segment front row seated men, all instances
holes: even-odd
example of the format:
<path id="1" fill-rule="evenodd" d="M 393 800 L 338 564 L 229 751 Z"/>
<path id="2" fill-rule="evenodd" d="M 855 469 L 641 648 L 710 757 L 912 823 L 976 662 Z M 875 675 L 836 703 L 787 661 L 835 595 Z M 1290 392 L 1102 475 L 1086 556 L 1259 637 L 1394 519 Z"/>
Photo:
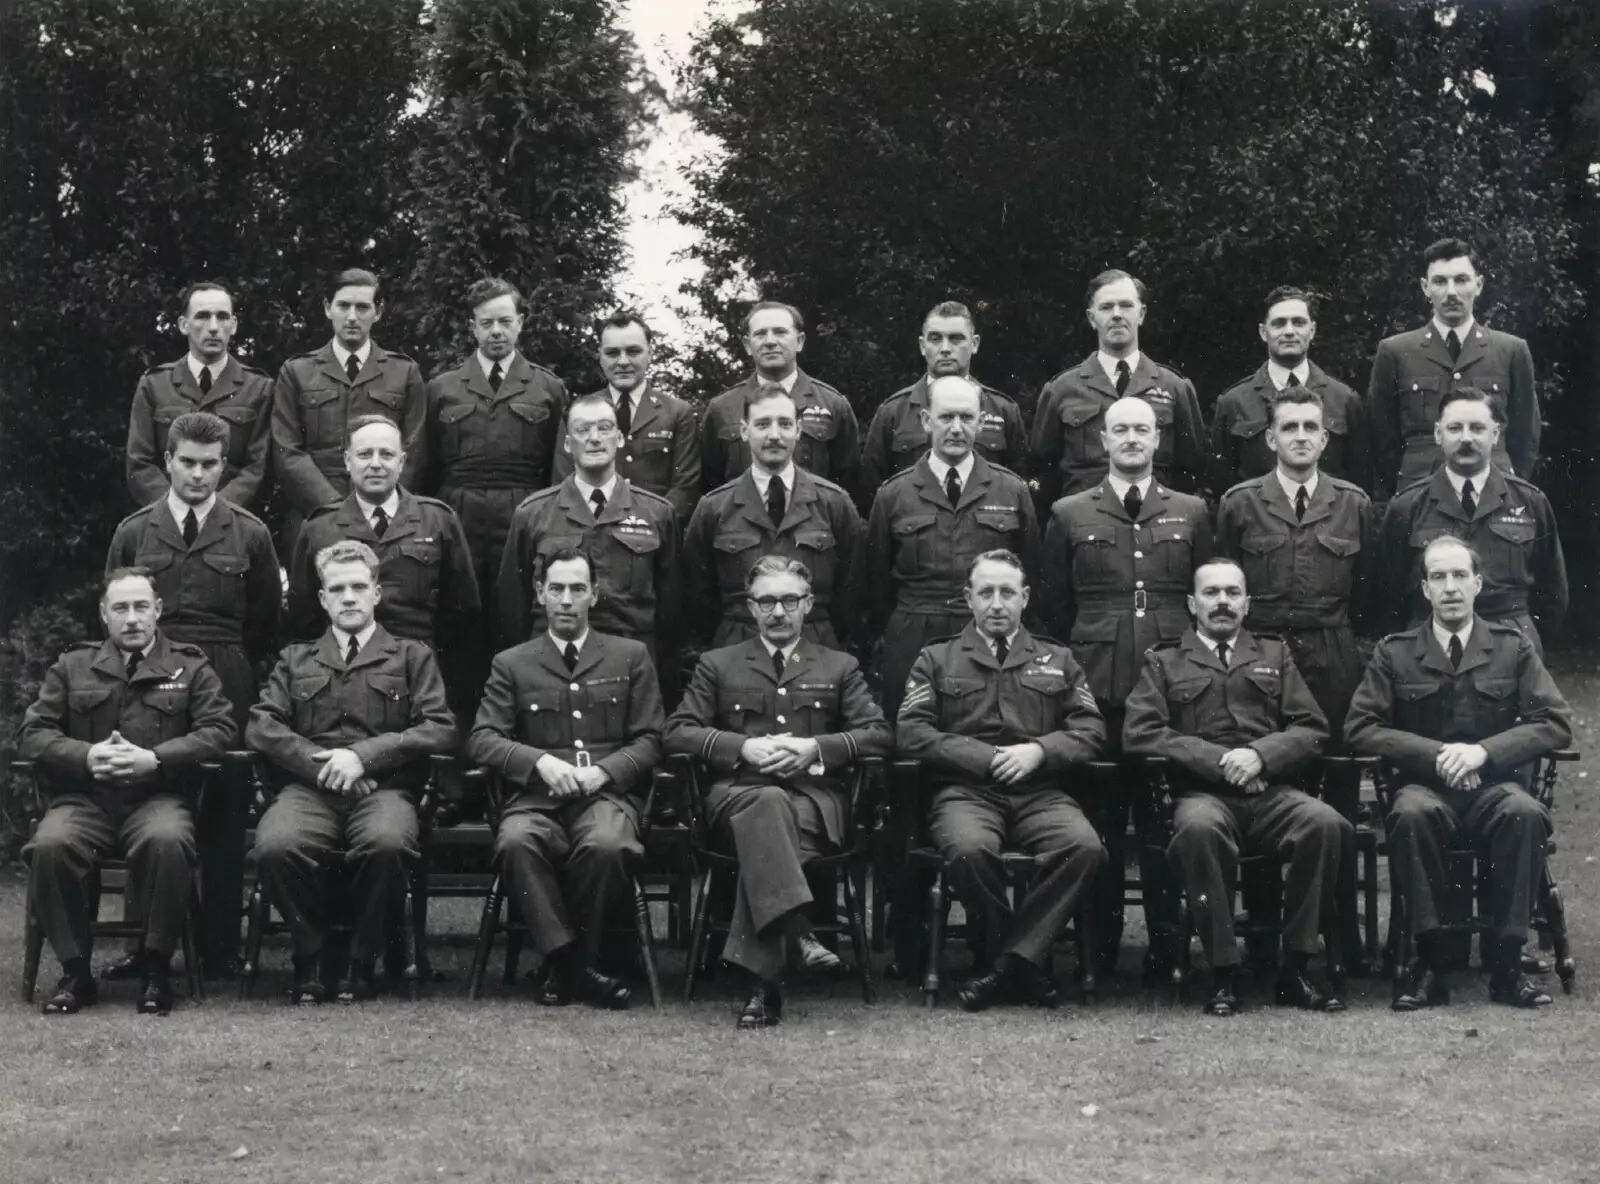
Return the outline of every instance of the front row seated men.
<path id="1" fill-rule="evenodd" d="M 1474 611 L 1484 583 L 1478 554 L 1457 536 L 1439 535 L 1424 548 L 1422 589 L 1431 609 L 1428 621 L 1380 641 L 1352 703 L 1346 733 L 1353 750 L 1376 755 L 1395 766 L 1399 783 L 1387 822 L 1392 861 L 1417 953 L 1407 985 L 1392 1002 L 1395 1010 L 1412 1011 L 1449 1001 L 1443 970 L 1439 898 L 1444 891 L 1447 848 L 1461 831 L 1488 849 L 1492 938 L 1483 942 L 1492 1001 L 1532 1009 L 1552 1001 L 1521 972 L 1521 954 L 1544 871 L 1551 816 L 1531 792 L 1532 762 L 1571 743 L 1570 708 L 1541 661 L 1534 640 L 1514 624 L 1488 621 Z"/>
<path id="2" fill-rule="evenodd" d="M 62 967 L 63 976 L 43 1006 L 45 1014 L 73 1013 L 96 1001 L 97 987 L 90 970 L 92 913 L 86 884 L 95 866 L 120 844 L 126 854 L 132 915 L 142 919 L 141 955 L 143 982 L 137 1005 L 140 1013 L 165 1014 L 172 1006 L 169 966 L 188 909 L 191 872 L 197 857 L 192 810 L 193 775 L 201 762 L 218 758 L 238 738 L 222 683 L 199 647 L 170 640 L 157 628 L 162 609 L 148 569 L 116 567 L 105 577 L 99 611 L 108 635 L 102 644 L 85 643 L 68 651 L 48 670 L 37 700 L 29 707 L 19 733 L 19 756 L 36 762 L 52 792 L 48 809 L 23 853 L 30 863 L 30 892 L 40 925 Z"/>
<path id="3" fill-rule="evenodd" d="M 923 648 L 908 678 L 897 721 L 897 752 L 923 763 L 933 785 L 927 829 L 944 856 L 955 893 L 987 932 L 986 955 L 990 961 L 959 987 L 958 1000 L 967 1010 L 983 1010 L 1017 989 L 1043 1006 L 1057 1006 L 1060 995 L 1048 968 L 1051 947 L 1107 863 L 1106 848 L 1066 787 L 1075 768 L 1099 756 L 1106 744 L 1105 724 L 1082 671 L 1066 646 L 1032 637 L 1020 622 L 1030 596 L 1019 557 L 999 549 L 977 555 L 968 571 L 966 597 L 973 619 L 959 635 Z M 1012 914 L 1001 853 L 1007 847 L 1035 856 L 1036 875 L 1020 908 Z"/>
<path id="4" fill-rule="evenodd" d="M 505 780 L 508 798 L 499 823 L 494 850 L 512 901 L 543 960 L 537 1002 L 555 1007 L 579 997 L 599 1007 L 626 1008 L 631 1000 L 629 986 L 600 969 L 597 956 L 608 906 L 629 901 L 633 864 L 641 855 L 638 801 L 660 756 L 663 712 L 655 670 L 643 642 L 591 631 L 590 613 L 599 595 L 594 566 L 585 554 L 568 548 L 545 556 L 536 590 L 546 628 L 535 637 L 496 655 L 466 751 L 467 758 Z M 575 928 L 583 928 L 588 940 L 580 953 Z"/>
<path id="5" fill-rule="evenodd" d="M 317 640 L 286 646 L 249 720 L 246 743 L 266 757 L 278 792 L 258 823 L 254 855 L 263 885 L 292 931 L 293 1003 L 320 1002 L 327 998 L 327 965 L 322 966 L 328 905 L 323 865 L 338 851 L 350 868 L 353 929 L 348 968 L 333 986 L 334 998 L 348 1003 L 374 997 L 376 957 L 384 950 L 384 921 L 402 892 L 407 862 L 419 857 L 417 802 L 431 755 L 454 752 L 457 734 L 434 653 L 423 642 L 393 637 L 374 617 L 381 595 L 378 555 L 362 541 L 345 540 L 327 547 L 315 556 L 321 602 L 331 624 Z"/>
<path id="6" fill-rule="evenodd" d="M 778 1024 L 782 1008 L 780 985 L 791 939 L 804 968 L 838 972 L 841 960 L 815 939 L 808 910 L 813 898 L 802 869 L 805 860 L 843 849 L 851 801 L 840 771 L 859 757 L 885 755 L 890 747 L 890 730 L 853 657 L 801 638 L 812 603 L 810 572 L 800 560 L 768 555 L 753 564 L 746 581 L 747 600 L 760 636 L 703 654 L 679 708 L 667 723 L 667 750 L 699 757 L 713 779 L 705 797 L 716 838 L 734 848 L 739 865 L 734 914 L 723 958 L 749 973 L 753 989 L 736 1025 L 743 1030 Z"/>
<path id="7" fill-rule="evenodd" d="M 1196 623 L 1178 641 L 1149 650 L 1139 683 L 1127 700 L 1123 747 L 1130 754 L 1165 758 L 1170 762 L 1169 785 L 1177 804 L 1169 856 L 1180 871 L 1213 976 L 1204 1009 L 1209 1015 L 1232 1016 L 1238 1009 L 1235 981 L 1239 959 L 1232 895 L 1242 851 L 1286 857 L 1283 936 L 1288 958 L 1277 983 L 1277 1000 L 1309 1010 L 1343 1012 L 1337 986 L 1315 982 L 1309 964 L 1334 913 L 1340 861 L 1354 842 L 1352 826 L 1331 807 L 1287 783 L 1307 770 L 1328 738 L 1326 721 L 1283 639 L 1252 635 L 1240 627 L 1250 607 L 1243 570 L 1232 560 L 1214 560 L 1196 569 L 1188 605 Z"/>

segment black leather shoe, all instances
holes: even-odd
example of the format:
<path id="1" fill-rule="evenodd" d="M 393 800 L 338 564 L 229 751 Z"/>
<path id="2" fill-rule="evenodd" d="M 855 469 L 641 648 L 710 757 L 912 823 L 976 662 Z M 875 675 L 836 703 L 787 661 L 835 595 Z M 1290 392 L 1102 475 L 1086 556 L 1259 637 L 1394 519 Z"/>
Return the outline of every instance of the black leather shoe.
<path id="1" fill-rule="evenodd" d="M 1406 1012 L 1421 1010 L 1429 1007 L 1446 1005 L 1449 1001 L 1449 989 L 1442 977 L 1427 963 L 1417 961 L 1412 966 L 1406 986 L 1391 1004 L 1392 1010 Z"/>
<path id="2" fill-rule="evenodd" d="M 1229 1017 L 1237 1014 L 1240 1008 L 1234 989 L 1234 976 L 1230 973 L 1225 975 L 1213 973 L 1209 994 L 1202 1006 L 1203 1012 L 1208 1015 L 1220 1017 Z"/>
<path id="3" fill-rule="evenodd" d="M 94 1005 L 98 1000 L 97 985 L 93 978 L 66 974 L 58 982 L 54 991 L 44 1002 L 41 1009 L 43 1014 L 73 1014 L 85 1007 Z"/>
<path id="4" fill-rule="evenodd" d="M 971 1012 L 978 1012 L 988 1009 L 1001 999 L 1005 993 L 1007 982 L 1006 977 L 998 970 L 991 969 L 985 973 L 967 979 L 957 990 L 957 1000 L 962 1008 Z"/>
<path id="5" fill-rule="evenodd" d="M 171 1012 L 173 1004 L 173 994 L 169 974 L 158 972 L 145 975 L 140 995 L 137 1001 L 136 1007 L 139 1014 L 156 1015 L 165 1015 Z"/>
<path id="6" fill-rule="evenodd" d="M 1028 999 L 1036 1006 L 1048 1009 L 1055 1009 L 1060 1007 L 1062 1000 L 1060 989 L 1053 975 L 1041 967 L 1028 964 L 1022 974 L 1022 979 Z"/>
<path id="7" fill-rule="evenodd" d="M 336 1001 L 342 1003 L 354 1003 L 370 1001 L 377 997 L 375 966 L 372 962 L 363 964 L 352 964 L 346 977 L 340 980 L 336 985 L 333 996 Z"/>
<path id="8" fill-rule="evenodd" d="M 736 1026 L 739 1030 L 754 1030 L 777 1025 L 781 1019 L 783 1004 L 779 987 L 775 984 L 763 983 L 754 989 L 738 1018 Z"/>
<path id="9" fill-rule="evenodd" d="M 289 992 L 289 1003 L 295 1007 L 302 1004 L 320 1004 L 326 1001 L 327 991 L 318 974 L 318 960 L 314 957 L 309 959 L 297 959 L 293 960 L 292 985 Z"/>
<path id="10" fill-rule="evenodd" d="M 573 982 L 573 994 L 597 1007 L 618 1010 L 627 1009 L 631 1002 L 631 988 L 620 979 L 605 974 L 593 967 L 587 966 L 577 972 Z"/>
<path id="11" fill-rule="evenodd" d="M 1286 969 L 1277 979 L 1275 997 L 1279 1005 L 1291 1005 L 1303 1010 L 1333 1013 L 1346 1011 L 1346 1006 L 1334 988 L 1322 988 L 1308 973 Z"/>
<path id="12" fill-rule="evenodd" d="M 853 968 L 813 936 L 807 935 L 796 940 L 797 951 L 801 966 L 806 972 L 828 978 L 844 978 L 853 973 Z"/>
<path id="13" fill-rule="evenodd" d="M 1491 977 L 1489 993 L 1491 1001 L 1523 1009 L 1534 1009 L 1552 1004 L 1552 997 L 1533 984 L 1521 970 L 1508 973 L 1497 973 Z"/>
<path id="14" fill-rule="evenodd" d="M 100 977 L 108 981 L 130 981 L 141 978 L 143 973 L 143 962 L 140 954 L 135 951 L 125 951 L 121 957 L 105 966 L 101 972 Z"/>
<path id="15" fill-rule="evenodd" d="M 539 1005 L 551 1007 L 564 1006 L 572 1001 L 573 995 L 570 973 L 565 965 L 558 965 L 547 960 L 539 969 L 535 998 Z"/>

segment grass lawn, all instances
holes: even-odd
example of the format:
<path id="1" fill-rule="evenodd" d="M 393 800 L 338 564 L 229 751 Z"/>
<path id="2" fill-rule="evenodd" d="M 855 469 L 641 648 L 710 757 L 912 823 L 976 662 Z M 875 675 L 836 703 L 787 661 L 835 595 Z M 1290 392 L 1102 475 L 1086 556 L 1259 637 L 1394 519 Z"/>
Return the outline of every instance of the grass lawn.
<path id="1" fill-rule="evenodd" d="M 924 1012 L 904 984 L 890 984 L 877 1006 L 864 1007 L 848 985 L 794 992 L 782 1027 L 753 1035 L 733 1030 L 736 1001 L 724 979 L 708 984 L 696 1004 L 622 1014 L 536 1008 L 523 990 L 466 1003 L 463 971 L 477 916 L 464 901 L 435 906 L 435 962 L 452 974 L 416 1006 L 391 997 L 362 1007 L 290 1010 L 271 998 L 287 981 L 287 952 L 270 949 L 261 999 L 241 1005 L 221 983 L 206 1003 L 157 1020 L 134 1015 L 129 986 L 111 987 L 101 1005 L 76 1017 L 46 1019 L 17 1001 L 22 895 L 14 876 L 0 890 L 0 1184 L 249 1181 L 295 1184 L 382 1181 L 1189 1181 L 1600 1181 L 1600 864 L 1600 814 L 1588 797 L 1600 744 L 1598 680 L 1567 662 L 1556 666 L 1579 712 L 1584 764 L 1569 767 L 1561 786 L 1555 871 L 1566 892 L 1579 972 L 1578 993 L 1535 1015 L 1489 1005 L 1481 979 L 1458 975 L 1456 1004 L 1422 1015 L 1390 1014 L 1385 984 L 1358 983 L 1350 1013 L 1326 1018 L 1255 1006 L 1230 1021 L 1142 997 L 1134 982 L 1119 982 L 1094 1009 Z M 667 958 L 668 994 L 680 987 L 681 959 Z"/>

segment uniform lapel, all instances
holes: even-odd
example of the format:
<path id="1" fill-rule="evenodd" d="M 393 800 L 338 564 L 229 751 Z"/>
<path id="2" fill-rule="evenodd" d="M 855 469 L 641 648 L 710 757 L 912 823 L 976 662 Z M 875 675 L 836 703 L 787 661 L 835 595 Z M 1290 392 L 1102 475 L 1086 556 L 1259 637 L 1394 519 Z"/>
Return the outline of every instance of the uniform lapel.
<path id="1" fill-rule="evenodd" d="M 352 386 L 358 387 L 377 378 L 381 364 L 387 359 L 388 354 L 373 341 L 365 362 L 358 374 Z"/>
<path id="2" fill-rule="evenodd" d="M 1414 346 L 1421 355 L 1440 368 L 1447 371 L 1453 371 L 1456 365 L 1451 359 L 1444 341 L 1434 330 L 1431 322 L 1419 330 Z"/>
<path id="3" fill-rule="evenodd" d="M 211 391 L 207 394 L 198 395 L 198 384 L 196 390 L 202 407 L 208 407 L 229 397 L 238 386 L 242 372 L 239 362 L 230 354 L 221 372 L 214 380 Z M 189 375 L 190 381 L 194 381 L 185 358 L 182 367 L 183 371 Z"/>
<path id="4" fill-rule="evenodd" d="M 151 515 L 151 523 L 154 527 L 159 540 L 169 548 L 182 553 L 189 549 L 183 538 L 181 530 L 172 514 L 167 495 L 163 497 L 156 503 Z"/>
<path id="5" fill-rule="evenodd" d="M 733 496 L 734 507 L 738 516 L 760 533 L 771 536 L 776 533 L 753 477 L 753 468 L 747 468 L 737 480 Z M 797 465 L 795 469 L 797 474 L 804 472 Z M 786 507 L 786 519 L 788 516 L 788 509 L 793 507 Z"/>
<path id="6" fill-rule="evenodd" d="M 1154 518 L 1163 514 L 1167 508 L 1166 495 L 1167 491 L 1156 481 L 1152 479 L 1149 488 L 1149 493 L 1143 500 L 1137 520 L 1139 524 L 1144 525 Z"/>
<path id="7" fill-rule="evenodd" d="M 1079 367 L 1077 374 L 1081 384 L 1102 395 L 1105 400 L 1114 400 L 1119 397 L 1114 384 L 1101 366 L 1097 354 L 1091 353 Z M 1130 379 L 1129 392 L 1135 389 Z"/>
<path id="8" fill-rule="evenodd" d="M 802 639 L 795 647 L 785 664 L 782 675 L 777 681 L 779 686 L 786 686 L 796 679 L 802 677 L 813 665 L 813 644 Z M 758 641 L 758 645 L 765 651 L 765 646 Z M 769 655 L 768 659 L 769 675 L 771 671 Z"/>
<path id="9" fill-rule="evenodd" d="M 1262 501 L 1270 513 L 1290 526 L 1300 525 L 1275 470 L 1265 476 L 1262 482 Z M 1323 493 L 1324 480 L 1319 480 L 1317 492 L 1319 496 Z M 1308 505 L 1308 518 L 1311 511 Z"/>
<path id="10" fill-rule="evenodd" d="M 1230 651 L 1228 666 L 1229 670 L 1258 662 L 1263 656 L 1253 636 L 1242 627 L 1236 635 Z"/>
<path id="11" fill-rule="evenodd" d="M 636 390 L 631 397 L 633 402 L 632 418 L 627 439 L 644 438 L 642 434 L 664 414 L 660 397 L 645 384 Z"/>
<path id="12" fill-rule="evenodd" d="M 478 353 L 474 350 L 466 365 L 467 379 L 466 388 L 467 392 L 486 404 L 498 401 L 498 397 L 489 384 L 488 379 L 479 362 Z M 502 375 L 501 395 L 505 393 L 508 385 L 507 376 Z"/>
<path id="13" fill-rule="evenodd" d="M 547 629 L 540 632 L 534 640 L 535 656 L 546 671 L 565 683 L 571 682 L 575 671 L 569 673 L 561 649 L 559 649 Z M 584 648 L 586 652 L 593 641 L 593 635 Z"/>
<path id="14" fill-rule="evenodd" d="M 1192 663 L 1225 672 L 1228 668 L 1224 667 L 1214 651 L 1201 640 L 1195 627 L 1191 626 L 1184 634 L 1181 643 L 1184 654 Z M 1230 654 L 1230 660 L 1235 655 Z"/>
<path id="15" fill-rule="evenodd" d="M 185 664 L 176 661 L 164 633 L 157 629 L 155 642 L 136 671 L 131 683 L 139 684 L 174 681 L 185 668 Z"/>
<path id="16" fill-rule="evenodd" d="M 336 522 L 340 529 L 340 537 L 362 541 L 374 546 L 379 542 L 368 520 L 362 510 L 356 494 L 351 493 L 338 508 Z"/>
<path id="17" fill-rule="evenodd" d="M 1275 391 L 1267 365 L 1264 363 L 1253 376 L 1250 386 L 1243 393 L 1243 399 L 1250 421 L 1268 422 L 1270 413 L 1270 396 Z"/>
<path id="18" fill-rule="evenodd" d="M 1481 483 L 1472 521 L 1476 523 L 1502 510 L 1507 499 L 1508 491 L 1504 476 L 1492 462 L 1480 475 Z"/>
<path id="19" fill-rule="evenodd" d="M 629 481 L 619 475 L 616 479 L 611 496 L 608 500 L 603 511 L 596 520 L 596 525 L 610 525 L 624 521 L 634 511 L 634 502 Z"/>
<path id="20" fill-rule="evenodd" d="M 1440 646 L 1434 632 L 1431 615 L 1419 628 L 1414 656 L 1420 667 L 1445 676 L 1453 676 L 1456 672 L 1452 667 L 1445 652 Z M 1475 621 L 1474 640 L 1478 638 L 1478 626 Z"/>
<path id="21" fill-rule="evenodd" d="M 1005 670 L 1025 666 L 1033 660 L 1041 649 L 1025 628 L 1019 626 L 1017 633 L 1008 651 L 1005 662 L 999 668 Z"/>
<path id="22" fill-rule="evenodd" d="M 811 516 L 811 505 L 818 499 L 817 486 L 806 470 L 796 465 L 793 470 L 795 479 L 793 489 L 785 507 L 785 513 L 776 533 L 781 534 L 792 529 Z"/>
<path id="23" fill-rule="evenodd" d="M 1327 474 L 1319 472 L 1315 490 L 1308 499 L 1306 514 L 1300 525 L 1308 526 L 1332 515 L 1334 487 L 1331 480 Z M 1270 483 L 1277 486 L 1279 494 L 1283 493 L 1282 487 L 1275 475 L 1269 478 Z M 1292 508 L 1289 516 L 1293 517 Z"/>
<path id="24" fill-rule="evenodd" d="M 979 504 L 989 494 L 992 483 L 992 468 L 974 451 L 973 456 L 974 462 L 968 479 L 963 486 L 958 501 L 957 510 L 964 510 L 975 504 Z"/>
<path id="25" fill-rule="evenodd" d="M 387 528 L 383 541 L 387 543 L 421 533 L 423 528 L 420 506 L 415 497 L 402 487 L 397 490 L 399 500 L 394 517 Z"/>
<path id="26" fill-rule="evenodd" d="M 354 670 L 381 663 L 385 661 L 399 650 L 398 642 L 378 623 L 366 645 L 361 648 L 354 661 L 346 669 Z"/>
<path id="27" fill-rule="evenodd" d="M 343 367 L 339 363 L 333 351 L 333 344 L 331 340 L 318 353 L 317 358 L 321 374 L 326 378 L 342 387 L 350 387 L 350 381 Z"/>
<path id="28" fill-rule="evenodd" d="M 1446 468 L 1442 466 L 1433 473 L 1428 492 L 1430 499 L 1436 503 L 1440 513 L 1459 522 L 1467 522 L 1460 500 L 1449 480 Z"/>
<path id="29" fill-rule="evenodd" d="M 997 672 L 1000 668 L 1000 664 L 985 639 L 978 631 L 976 624 L 969 622 L 963 631 L 961 638 L 963 651 L 967 653 L 975 664 Z"/>
<path id="30" fill-rule="evenodd" d="M 108 636 L 102 644 L 91 664 L 92 668 L 101 673 L 126 682 L 126 660 L 122 653 Z"/>
<path id="31" fill-rule="evenodd" d="M 1141 351 L 1140 358 L 1137 366 L 1132 369 L 1127 394 L 1139 394 L 1157 386 L 1159 377 L 1156 366 L 1148 354 Z M 1098 358 L 1096 364 L 1098 368 Z"/>
<path id="32" fill-rule="evenodd" d="M 331 627 L 325 628 L 318 642 L 314 656 L 320 664 L 334 671 L 343 671 L 345 667 L 344 659 Z"/>
<path id="33" fill-rule="evenodd" d="M 1486 332 L 1481 325 L 1474 323 L 1471 330 L 1462 340 L 1460 354 L 1453 364 L 1456 371 L 1466 371 L 1488 356 L 1488 341 Z"/>
<path id="34" fill-rule="evenodd" d="M 570 675 L 572 681 L 577 681 L 584 675 L 594 670 L 606 658 L 606 646 L 605 639 L 591 628 L 587 638 L 579 653 L 578 660 Z M 564 670 L 565 663 L 563 658 L 562 665 Z"/>
<path id="35" fill-rule="evenodd" d="M 191 551 L 200 551 L 222 540 L 229 532 L 233 519 L 233 511 L 224 499 L 218 497 L 199 529 Z"/>
<path id="36" fill-rule="evenodd" d="M 931 453 L 926 453 L 915 462 L 912 480 L 920 499 L 937 509 L 949 509 L 949 502 L 939 481 L 934 477 L 929 461 Z"/>

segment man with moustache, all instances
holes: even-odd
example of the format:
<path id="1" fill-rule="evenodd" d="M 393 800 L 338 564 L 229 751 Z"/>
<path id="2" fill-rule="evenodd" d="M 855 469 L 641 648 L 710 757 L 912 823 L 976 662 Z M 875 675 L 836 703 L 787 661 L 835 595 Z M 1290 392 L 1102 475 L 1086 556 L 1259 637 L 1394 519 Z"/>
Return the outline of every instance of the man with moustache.
<path id="1" fill-rule="evenodd" d="M 1036 409 L 1029 450 L 1041 485 L 1042 504 L 1048 506 L 1058 497 L 1088 491 L 1104 479 L 1108 461 L 1103 439 L 1106 410 L 1117 400 L 1136 397 L 1148 403 L 1155 416 L 1159 442 L 1152 462 L 1162 484 L 1191 493 L 1199 492 L 1205 480 L 1207 450 L 1202 416 L 1194 387 L 1187 379 L 1141 353 L 1139 333 L 1146 314 L 1144 285 L 1126 272 L 1114 269 L 1097 274 L 1087 287 L 1087 318 L 1098 339 L 1098 350 L 1074 368 L 1062 371 L 1045 386 Z"/>
<path id="2" fill-rule="evenodd" d="M 800 432 L 792 451 L 794 463 L 814 476 L 830 480 L 853 495 L 858 485 L 860 460 L 859 426 L 851 404 L 834 388 L 800 371 L 796 361 L 805 344 L 804 321 L 798 309 L 786 304 L 764 300 L 754 306 L 746 318 L 743 345 L 756 370 L 738 385 L 714 397 L 708 404 L 701 425 L 703 487 L 711 492 L 734 478 L 752 463 L 751 451 L 745 435 L 743 414 L 750 395 L 762 386 L 776 385 L 793 400 Z"/>
<path id="3" fill-rule="evenodd" d="M 1421 584 L 1431 612 L 1425 622 L 1380 641 L 1351 706 L 1346 732 L 1352 750 L 1382 757 L 1396 772 L 1398 785 L 1387 820 L 1391 864 L 1418 954 L 1392 1004 L 1396 1011 L 1412 1011 L 1449 1002 L 1438 900 L 1445 890 L 1446 850 L 1462 831 L 1487 850 L 1489 890 L 1485 907 L 1494 928 L 1482 941 L 1492 1001 L 1528 1010 L 1551 1004 L 1551 997 L 1530 982 L 1520 967 L 1537 890 L 1543 879 L 1551 815 L 1531 792 L 1531 762 L 1571 743 L 1571 711 L 1528 637 L 1513 626 L 1488 620 L 1474 611 L 1484 584 L 1477 555 L 1465 541 L 1442 533 L 1423 547 Z"/>
<path id="4" fill-rule="evenodd" d="M 802 430 L 796 400 L 775 382 L 744 391 L 740 434 L 752 463 L 739 477 L 705 495 L 695 509 L 684 536 L 684 604 L 689 625 L 716 649 L 757 635 L 745 592 L 745 579 L 751 565 L 764 554 L 800 560 L 811 574 L 813 606 L 805 624 L 805 638 L 834 650 L 840 648 L 840 634 L 853 636 L 858 630 L 852 602 L 854 567 L 860 560 L 861 522 L 849 495 L 840 485 L 805 470 L 794 459 Z"/>
<path id="5" fill-rule="evenodd" d="M 890 396 L 878 407 L 867 430 L 862 451 L 862 495 L 869 500 L 888 478 L 909 468 L 930 450 L 929 434 L 924 422 L 932 383 L 943 377 L 970 377 L 972 359 L 981 344 L 969 307 L 956 301 L 942 301 L 925 316 L 919 341 L 927 372 L 916 383 Z M 980 416 L 972 450 L 986 461 L 1020 474 L 1027 455 L 1027 436 L 1019 409 L 1007 395 L 974 381 L 980 395 Z"/>
<path id="6" fill-rule="evenodd" d="M 178 326 L 189 342 L 185 358 L 152 368 L 140 378 L 131 407 L 126 453 L 126 478 L 130 494 L 140 506 L 160 502 L 168 493 L 165 459 L 169 452 L 168 434 L 175 419 L 190 412 L 204 411 L 224 419 L 230 430 L 218 495 L 236 506 L 247 507 L 263 492 L 270 444 L 271 377 L 235 359 L 228 349 L 238 327 L 231 292 L 219 283 L 190 284 L 180 299 Z"/>
<path id="7" fill-rule="evenodd" d="M 672 505 L 680 528 L 685 524 L 701 491 L 701 441 L 694 407 L 649 383 L 654 337 L 649 327 L 636 312 L 625 310 L 615 313 L 600 327 L 599 364 L 608 385 L 602 392 L 613 404 L 619 440 L 617 471 L 634 486 L 667 499 Z M 554 471 L 560 480 L 572 474 L 576 456 L 568 449 L 558 449 Z"/>
<path id="8" fill-rule="evenodd" d="M 1374 360 L 1366 400 L 1374 441 L 1378 499 L 1383 500 L 1436 472 L 1445 463 L 1433 431 L 1442 397 L 1463 385 L 1479 389 L 1489 398 L 1505 435 L 1490 457 L 1496 468 L 1530 481 L 1538 459 L 1542 422 L 1535 385 L 1531 351 L 1523 338 L 1482 326 L 1475 321 L 1474 308 L 1486 281 L 1475 249 L 1459 238 L 1444 238 L 1428 246 L 1423 253 L 1422 290 L 1434 312 L 1428 325 L 1381 340 Z"/>
<path id="9" fill-rule="evenodd" d="M 1283 888 L 1285 964 L 1275 987 L 1277 1000 L 1309 1011 L 1345 1011 L 1338 985 L 1318 981 L 1309 965 L 1334 914 L 1341 859 L 1354 842 L 1352 825 L 1329 806 L 1287 783 L 1314 760 L 1328 737 L 1327 724 L 1284 641 L 1247 632 L 1240 626 L 1251 606 L 1243 570 L 1230 559 L 1203 563 L 1196 571 L 1188 604 L 1196 622 L 1179 641 L 1149 651 L 1139 683 L 1127 699 L 1123 746 L 1131 754 L 1164 758 L 1169 763 L 1168 785 L 1176 800 L 1169 857 L 1180 871 L 1212 971 L 1205 1014 L 1230 1017 L 1239 1009 L 1236 982 L 1240 953 L 1234 928 L 1233 891 L 1240 854 L 1251 851 L 1288 859 Z"/>
<path id="10" fill-rule="evenodd" d="M 1518 627 L 1542 657 L 1542 636 L 1559 630 L 1567 609 L 1568 591 L 1565 563 L 1552 508 L 1546 495 L 1530 482 L 1491 463 L 1501 434 L 1490 397 L 1476 388 L 1462 386 L 1448 391 L 1440 399 L 1434 437 L 1446 461 L 1432 476 L 1409 487 L 1390 502 L 1382 523 L 1380 553 L 1384 570 L 1380 586 L 1392 589 L 1393 622 L 1398 626 L 1412 625 L 1428 614 L 1420 558 L 1429 541 L 1445 533 L 1462 539 L 1480 556 L 1483 587 L 1475 608 L 1482 617 Z"/>
<path id="11" fill-rule="evenodd" d="M 1278 457 L 1271 443 L 1270 414 L 1273 399 L 1278 393 L 1303 390 L 1313 393 L 1321 400 L 1323 428 L 1327 441 L 1318 465 L 1322 473 L 1350 481 L 1366 491 L 1373 486 L 1372 453 L 1364 403 L 1354 390 L 1330 377 L 1307 357 L 1316 332 L 1316 300 L 1307 290 L 1285 286 L 1274 289 L 1266 298 L 1265 315 L 1257 330 L 1267 349 L 1267 362 L 1252 376 L 1234 385 L 1221 396 L 1214 411 L 1211 430 L 1212 488 L 1219 493 L 1244 480 L 1269 474 L 1278 466 Z M 1260 587 L 1253 579 L 1251 585 L 1259 596 Z"/>

